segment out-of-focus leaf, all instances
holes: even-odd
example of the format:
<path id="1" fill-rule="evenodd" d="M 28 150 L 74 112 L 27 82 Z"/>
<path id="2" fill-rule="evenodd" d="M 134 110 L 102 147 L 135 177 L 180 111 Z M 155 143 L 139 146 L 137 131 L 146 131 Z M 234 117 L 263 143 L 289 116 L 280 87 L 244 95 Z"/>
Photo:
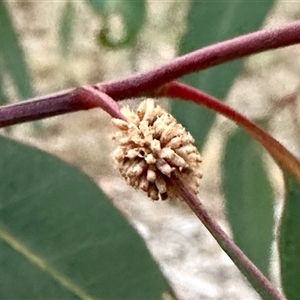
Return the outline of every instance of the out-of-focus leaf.
<path id="1" fill-rule="evenodd" d="M 241 0 L 233 1 L 203 1 L 193 0 L 188 17 L 188 29 L 181 42 L 180 54 L 185 54 L 207 45 L 235 37 L 239 35 L 251 32 L 258 29 L 261 25 L 272 5 L 274 1 L 245 1 Z M 234 80 L 242 68 L 242 59 L 219 66 L 215 67 L 208 70 L 186 76 L 183 80 L 186 83 L 203 90 L 221 99 L 225 97 Z M 192 134 L 196 139 L 198 146 L 202 146 L 213 122 L 214 114 L 206 109 L 194 104 L 187 105 L 181 102 L 174 102 L 172 106 L 173 113 L 176 117 Z"/>
<path id="2" fill-rule="evenodd" d="M 69 1 L 64 6 L 60 20 L 59 35 L 60 42 L 60 46 L 62 53 L 62 54 L 66 56 L 69 52 L 72 44 L 73 36 L 73 31 L 75 20 L 74 21 L 76 11 L 75 10 L 74 4 L 70 1 Z"/>
<path id="3" fill-rule="evenodd" d="M 106 12 L 106 11 L 108 8 L 110 0 L 86 0 L 86 1 L 97 13 L 101 15 Z"/>
<path id="4" fill-rule="evenodd" d="M 300 294 L 299 276 L 300 270 L 300 184 L 291 174 L 285 174 L 286 190 L 286 195 L 279 230 L 279 251 L 281 271 L 281 276 L 282 286 L 287 299 L 298 299 Z"/>
<path id="5" fill-rule="evenodd" d="M 141 238 L 107 198 L 91 180 L 77 169 L 44 152 L 0 137 L 0 283 L 0 299 L 160 299 L 163 292 L 170 288 L 146 248 Z"/>
<path id="6" fill-rule="evenodd" d="M 103 17 L 104 23 L 103 27 L 99 34 L 99 39 L 102 45 L 111 48 L 118 48 L 134 44 L 137 36 L 144 22 L 146 14 L 146 5 L 145 0 L 125 1 L 112 0 L 110 1 L 96 1 L 88 0 L 91 6 Z M 111 33 L 111 29 L 109 24 L 108 19 L 111 14 L 117 14 L 121 16 L 125 29 L 125 33 L 120 39 L 116 39 L 112 38 Z"/>
<path id="7" fill-rule="evenodd" d="M 4 85 L 1 67 L 1 64 L 0 66 L 0 105 L 1 105 L 5 104 L 9 102 L 9 100 L 4 90 Z"/>
<path id="8" fill-rule="evenodd" d="M 21 97 L 25 99 L 33 96 L 30 75 L 26 62 L 24 54 L 19 42 L 17 33 L 14 29 L 11 18 L 3 0 L 0 0 L 0 58 L 2 63 L 3 61 L 4 68 L 1 68 L 0 72 L 8 72 L 14 82 Z"/>
<path id="9" fill-rule="evenodd" d="M 245 133 L 239 129 L 228 140 L 223 163 L 223 188 L 226 199 L 226 206 L 227 216 L 231 226 L 235 242 L 254 263 L 267 277 L 269 273 L 271 246 L 273 238 L 273 228 L 274 224 L 273 215 L 273 192 L 265 169 L 263 165 L 262 154 L 261 148 Z"/>
<path id="10" fill-rule="evenodd" d="M 136 1 L 118 1 L 119 5 L 118 9 L 122 16 L 125 25 L 126 31 L 126 35 L 122 42 L 123 45 L 126 45 L 134 43 L 138 33 L 144 23 L 145 18 L 146 14 L 146 10 L 145 1 L 143 0 L 138 0 Z"/>

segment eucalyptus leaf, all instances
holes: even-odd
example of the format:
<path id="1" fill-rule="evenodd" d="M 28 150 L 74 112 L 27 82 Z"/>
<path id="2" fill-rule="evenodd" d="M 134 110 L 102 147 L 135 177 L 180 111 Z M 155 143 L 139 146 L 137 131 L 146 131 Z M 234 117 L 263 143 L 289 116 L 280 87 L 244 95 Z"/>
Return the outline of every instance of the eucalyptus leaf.
<path id="1" fill-rule="evenodd" d="M 133 44 L 135 41 L 139 32 L 143 25 L 145 20 L 146 14 L 146 4 L 144 0 L 137 0 L 135 1 L 118 1 L 119 4 L 120 2 L 119 12 L 121 13 L 125 27 L 126 31 L 126 35 L 122 42 L 124 46 L 125 45 Z"/>
<path id="2" fill-rule="evenodd" d="M 92 180 L 77 169 L 46 153 L 0 136 L 0 259 L 1 263 L 0 274 L 0 299 L 7 299 L 139 299 L 161 299 L 163 292 L 170 290 L 167 282 L 149 253 L 142 239 Z"/>
<path id="3" fill-rule="evenodd" d="M 108 1 L 99 1 L 87 0 L 93 8 L 102 18 L 104 23 L 102 28 L 99 33 L 99 40 L 102 45 L 111 48 L 119 48 L 133 45 L 136 41 L 137 36 L 143 25 L 145 20 L 146 14 L 146 4 L 145 0 L 125 1 L 118 1 L 114 0 Z M 117 39 L 113 39 L 113 28 L 111 28 L 111 24 L 109 22 L 109 18 L 112 14 L 116 14 L 120 16 L 125 29 L 123 36 Z"/>
<path id="4" fill-rule="evenodd" d="M 274 1 L 245 1 L 241 0 L 233 1 L 202 1 L 194 0 L 192 2 L 188 17 L 188 28 L 186 33 L 182 39 L 180 49 L 180 54 L 185 54 L 202 47 L 257 30 L 262 24 Z M 228 63 L 197 73 L 191 74 L 183 78 L 184 82 L 194 87 L 205 91 L 221 99 L 227 95 L 229 89 L 242 68 L 243 62 L 241 59 L 233 62 Z M 196 139 L 198 146 L 202 146 L 214 120 L 214 114 L 210 111 L 193 103 L 186 105 L 186 103 L 175 101 L 172 105 L 172 112 L 176 117 L 192 134 Z"/>
<path id="5" fill-rule="evenodd" d="M 281 273 L 282 286 L 287 299 L 298 299 L 300 294 L 299 276 L 300 270 L 300 198 L 300 184 L 292 175 L 285 173 L 286 192 L 279 230 L 279 249 Z"/>
<path id="6" fill-rule="evenodd" d="M 262 148 L 244 132 L 239 129 L 228 140 L 225 151 L 225 156 L 223 160 L 223 189 L 226 200 L 226 208 L 227 216 L 231 226 L 234 239 L 235 242 L 260 270 L 267 276 L 269 275 L 271 255 L 271 244 L 273 240 L 274 210 L 273 191 L 266 171 L 264 166 Z"/>
<path id="7" fill-rule="evenodd" d="M 94 10 L 96 12 L 100 15 L 102 15 L 107 9 L 109 5 L 110 0 L 86 0 L 86 1 Z"/>
<path id="8" fill-rule="evenodd" d="M 26 62 L 24 53 L 20 43 L 18 34 L 15 29 L 10 15 L 3 0 L 0 0 L 0 38 L 1 36 L 0 45 L 0 54 L 1 66 L 0 73 L 7 72 L 12 79 L 18 90 L 20 97 L 24 99 L 29 98 L 33 96 L 33 92 L 32 88 L 31 83 L 30 73 Z"/>
<path id="9" fill-rule="evenodd" d="M 70 51 L 72 45 L 73 35 L 74 26 L 75 22 L 76 12 L 74 5 L 71 1 L 69 1 L 64 5 L 60 20 L 59 30 L 59 34 L 60 46 L 62 54 L 66 56 Z"/>
<path id="10" fill-rule="evenodd" d="M 0 66 L 0 105 L 6 104 L 10 101 L 9 100 L 5 92 L 4 87 L 3 73 L 1 72 L 4 70 L 1 70 L 1 64 Z"/>

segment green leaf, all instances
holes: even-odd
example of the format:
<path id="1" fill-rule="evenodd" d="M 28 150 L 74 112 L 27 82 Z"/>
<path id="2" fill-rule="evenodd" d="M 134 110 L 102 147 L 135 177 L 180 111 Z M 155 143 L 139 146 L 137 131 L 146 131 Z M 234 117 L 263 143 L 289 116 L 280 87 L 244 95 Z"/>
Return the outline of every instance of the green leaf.
<path id="1" fill-rule="evenodd" d="M 300 184 L 291 174 L 285 174 L 286 189 L 286 193 L 279 231 L 279 249 L 281 272 L 281 276 L 282 286 L 287 299 L 298 299 L 300 294 L 299 276 L 300 270 Z"/>
<path id="2" fill-rule="evenodd" d="M 146 14 L 146 8 L 145 1 L 143 0 L 138 0 L 134 1 L 118 1 L 119 7 L 118 9 L 122 16 L 125 25 L 126 31 L 126 36 L 123 41 L 123 45 L 127 45 L 132 44 L 135 42 L 137 35 L 141 28 L 144 23 Z"/>
<path id="3" fill-rule="evenodd" d="M 3 78 L 2 74 L 3 75 L 1 71 L 1 64 L 0 66 L 0 105 L 6 104 L 10 101 L 9 100 L 4 90 L 4 83 Z"/>
<path id="4" fill-rule="evenodd" d="M 232 228 L 233 236 L 236 243 L 260 270 L 267 276 L 269 275 L 271 246 L 273 238 L 273 229 L 274 223 L 273 216 L 274 210 L 273 205 L 273 192 L 265 168 L 263 167 L 262 150 L 258 144 L 239 129 L 228 139 L 223 162 L 223 188 L 226 200 L 226 206 L 227 216 Z"/>
<path id="5" fill-rule="evenodd" d="M 170 289 L 168 285 L 148 251 L 142 239 L 95 184 L 85 175 L 75 168 L 50 155 L 33 148 L 0 137 L 0 259 L 1 263 L 0 274 L 0 299 L 132 299 L 161 299 L 162 293 Z"/>
<path id="6" fill-rule="evenodd" d="M 1 68 L 0 72 L 8 72 L 14 82 L 16 86 L 20 96 L 24 99 L 29 98 L 33 96 L 33 92 L 31 84 L 30 74 L 26 63 L 25 56 L 21 47 L 18 39 L 18 35 L 15 30 L 13 26 L 11 18 L 3 0 L 0 0 L 0 58 L 4 68 Z"/>
<path id="7" fill-rule="evenodd" d="M 125 1 L 112 0 L 110 1 L 99 1 L 87 0 L 97 13 L 98 13 L 103 17 L 104 23 L 103 27 L 99 34 L 99 39 L 102 45 L 111 48 L 119 48 L 132 45 L 135 43 L 137 36 L 144 23 L 146 15 L 146 5 L 145 0 Z M 125 34 L 120 38 L 112 38 L 112 34 L 108 19 L 111 14 L 117 14 L 121 16 L 125 29 Z"/>
<path id="8" fill-rule="evenodd" d="M 86 0 L 86 1 L 98 14 L 102 15 L 107 9 L 109 5 L 110 0 Z"/>
<path id="9" fill-rule="evenodd" d="M 66 56 L 70 51 L 72 44 L 73 36 L 73 32 L 75 21 L 75 12 L 76 14 L 75 8 L 73 3 L 69 1 L 65 5 L 62 12 L 60 20 L 59 31 L 60 46 L 62 54 Z"/>
<path id="10" fill-rule="evenodd" d="M 184 54 L 205 46 L 257 30 L 261 25 L 272 5 L 274 1 L 245 1 L 241 0 L 235 1 L 201 1 L 193 0 L 188 17 L 188 29 L 181 42 L 180 54 Z M 183 81 L 188 84 L 205 91 L 221 99 L 225 97 L 234 80 L 242 68 L 243 60 L 239 60 L 228 63 L 197 73 L 186 76 Z M 196 139 L 198 146 L 202 146 L 214 120 L 214 114 L 210 111 L 195 104 L 191 104 L 187 105 L 181 102 L 174 102 L 172 108 L 173 113 L 179 121 L 188 129 Z"/>

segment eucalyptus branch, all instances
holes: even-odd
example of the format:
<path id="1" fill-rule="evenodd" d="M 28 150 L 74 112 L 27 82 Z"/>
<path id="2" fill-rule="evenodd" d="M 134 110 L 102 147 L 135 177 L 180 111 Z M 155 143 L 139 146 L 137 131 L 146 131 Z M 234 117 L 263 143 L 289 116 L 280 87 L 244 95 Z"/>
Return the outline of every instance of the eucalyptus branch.
<path id="1" fill-rule="evenodd" d="M 93 87 L 100 90 L 117 101 L 127 98 L 145 96 L 153 96 L 153 91 L 163 85 L 180 77 L 190 73 L 199 71 L 236 59 L 264 51 L 292 45 L 300 42 L 300 22 L 295 22 L 277 29 L 267 30 L 263 30 L 252 33 L 206 47 L 175 59 L 170 62 L 148 72 L 135 74 L 124 79 L 110 82 L 100 83 Z M 22 103 L 18 103 L 6 106 L 0 107 L 0 127 L 31 121 L 81 110 L 84 110 L 96 107 L 95 103 L 91 104 L 85 102 L 74 98 L 74 89 L 67 90 L 45 96 L 34 98 Z"/>
<path id="2" fill-rule="evenodd" d="M 278 29 L 262 30 L 208 46 L 174 59 L 174 60 L 148 72 L 138 74 L 130 76 L 125 79 L 104 83 L 97 84 L 97 87 L 110 95 L 113 99 L 117 100 L 144 95 L 150 92 L 154 89 L 164 84 L 191 73 L 196 72 L 240 58 L 265 51 L 289 46 L 300 42 L 300 20 L 289 24 Z"/>
<path id="3" fill-rule="evenodd" d="M 175 97 L 185 100 L 190 100 L 206 107 L 225 116 L 233 121 L 252 135 L 255 139 L 261 143 L 282 168 L 292 173 L 298 180 L 300 183 L 300 163 L 298 159 L 279 142 L 258 126 L 242 114 L 212 96 L 205 93 L 190 86 L 175 81 L 165 85 L 159 91 L 160 96 Z"/>
<path id="4" fill-rule="evenodd" d="M 82 110 L 88 110 L 94 108 L 101 108 L 115 118 L 124 119 L 124 118 L 117 103 L 108 95 L 97 89 L 88 86 L 86 87 L 81 87 L 65 92 L 49 95 L 41 98 L 29 100 L 27 101 L 0 107 L 0 127 L 3 127 L 20 123 L 27 121 L 39 120 L 44 118 Z"/>
<path id="5" fill-rule="evenodd" d="M 232 260 L 241 272 L 247 279 L 263 299 L 274 300 L 283 300 L 284 298 L 271 283 L 241 250 L 229 237 L 222 229 L 209 215 L 196 195 L 188 189 L 186 183 L 182 182 L 180 178 L 173 179 L 173 185 L 178 187 L 178 193 L 194 212 L 222 248 Z"/>

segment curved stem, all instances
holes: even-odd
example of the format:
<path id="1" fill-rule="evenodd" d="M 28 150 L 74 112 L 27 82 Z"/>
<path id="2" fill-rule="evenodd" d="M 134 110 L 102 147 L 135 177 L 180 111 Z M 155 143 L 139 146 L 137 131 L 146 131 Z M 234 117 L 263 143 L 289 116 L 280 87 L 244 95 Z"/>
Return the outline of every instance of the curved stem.
<path id="1" fill-rule="evenodd" d="M 153 91 L 164 84 L 190 73 L 202 70 L 239 58 L 264 51 L 292 45 L 300 42 L 300 21 L 282 27 L 278 29 L 267 30 L 263 30 L 252 33 L 206 47 L 175 59 L 170 62 L 148 72 L 136 74 L 120 80 L 98 84 L 94 87 L 108 95 L 116 101 L 128 98 L 153 95 Z M 73 90 L 67 90 L 41 97 L 34 98 L 22 103 L 18 103 L 6 106 L 0 107 L 0 127 L 12 125 L 28 121 L 31 121 L 75 111 L 93 108 L 80 101 L 75 102 L 72 94 Z"/>
<path id="2" fill-rule="evenodd" d="M 284 298 L 271 283 L 261 272 L 248 258 L 242 251 L 229 237 L 222 229 L 209 215 L 196 195 L 187 188 L 185 183 L 180 180 L 180 178 L 174 178 L 172 184 L 177 187 L 178 193 L 181 197 L 189 206 L 201 221 L 222 248 L 232 260 L 241 272 L 247 279 L 263 299 L 274 300 L 283 300 Z"/>
<path id="3" fill-rule="evenodd" d="M 76 89 L 73 93 L 73 100 L 78 103 L 84 104 L 87 108 L 90 107 L 97 107 L 101 108 L 109 114 L 112 116 L 110 117 L 126 120 L 125 116 L 121 113 L 119 105 L 108 95 L 101 91 L 97 89 L 90 87 L 81 87 Z"/>
<path id="4" fill-rule="evenodd" d="M 164 86 L 157 91 L 159 95 L 171 97 L 176 97 L 185 100 L 190 100 L 206 107 L 225 116 L 233 121 L 248 132 L 257 140 L 261 143 L 282 168 L 290 172 L 300 181 L 300 163 L 298 159 L 280 143 L 254 123 L 243 115 L 227 105 L 210 95 L 184 84 L 174 81 Z"/>
<path id="5" fill-rule="evenodd" d="M 142 93 L 144 94 L 166 83 L 193 72 L 196 72 L 240 58 L 264 51 L 283 47 L 298 43 L 300 42 L 300 21 L 289 24 L 278 29 L 263 30 L 241 36 L 222 42 L 211 45 L 177 58 L 151 71 L 130 76 L 125 79 L 96 85 L 108 94 L 114 99 L 127 98 L 133 97 Z"/>

